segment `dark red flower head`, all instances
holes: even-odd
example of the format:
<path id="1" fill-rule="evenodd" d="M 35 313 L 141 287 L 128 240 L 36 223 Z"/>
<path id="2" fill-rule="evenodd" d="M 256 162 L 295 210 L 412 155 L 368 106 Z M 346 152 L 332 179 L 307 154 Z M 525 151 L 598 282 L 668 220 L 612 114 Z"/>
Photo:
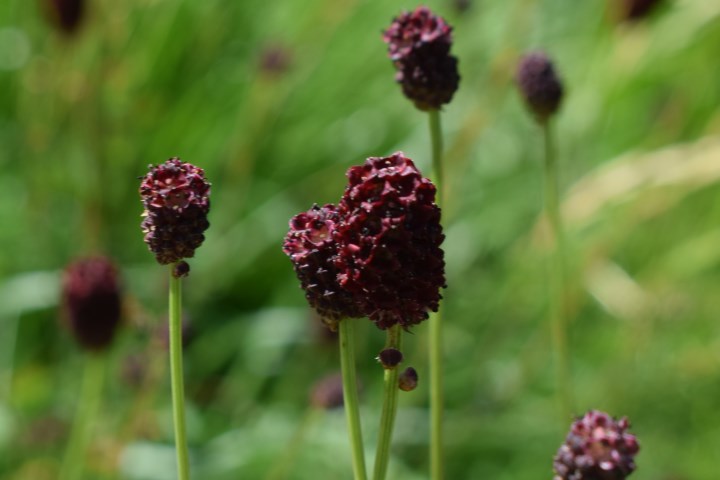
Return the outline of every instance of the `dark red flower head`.
<path id="1" fill-rule="evenodd" d="M 283 250 L 290 258 L 309 304 L 319 313 L 325 323 L 334 331 L 338 320 L 345 318 L 356 318 L 362 316 L 357 302 L 352 294 L 341 287 L 337 280 L 337 270 L 334 264 L 334 258 L 337 253 L 337 247 L 332 235 L 340 219 L 339 213 L 334 205 L 329 204 L 322 207 L 316 205 L 306 212 L 297 215 L 291 219 L 289 231 L 285 238 Z"/>
<path id="2" fill-rule="evenodd" d="M 207 217 L 210 206 L 209 196 L 211 184 L 206 181 L 203 170 L 189 163 L 185 163 L 175 157 L 155 167 L 150 165 L 150 172 L 141 180 L 140 193 L 145 209 L 141 226 L 145 235 L 144 239 L 160 264 L 168 264 L 194 256 L 194 252 L 204 241 L 204 231 L 210 226 Z"/>
<path id="3" fill-rule="evenodd" d="M 43 0 L 45 10 L 50 19 L 57 27 L 61 32 L 69 35 L 75 33 L 81 24 L 85 13 L 86 8 L 84 0 Z"/>
<path id="4" fill-rule="evenodd" d="M 619 0 L 616 7 L 618 11 L 620 19 L 631 21 L 638 21 L 651 15 L 659 5 L 664 2 L 661 0 Z"/>
<path id="5" fill-rule="evenodd" d="M 340 285 L 356 297 L 364 313 L 382 329 L 398 324 L 406 327 L 419 323 L 428 317 L 428 311 L 437 311 L 440 298 L 440 289 L 445 286 L 444 267 L 444 254 L 440 246 L 444 238 L 440 221 L 440 209 L 435 203 L 436 188 L 428 179 L 423 177 L 410 159 L 399 152 L 390 157 L 370 157 L 364 165 L 350 168 L 347 173 L 349 183 L 338 208 L 342 221 L 336 228 L 334 237 L 337 243 L 337 256 L 335 260 Z"/>
<path id="6" fill-rule="evenodd" d="M 451 27 L 440 17 L 435 15 L 426 7 L 421 6 L 412 12 L 405 12 L 393 20 L 392 24 L 383 34 L 383 39 L 388 45 L 389 56 L 397 70 L 396 81 L 401 84 L 404 94 L 422 111 L 439 109 L 442 105 L 450 102 L 459 85 L 459 76 L 457 68 L 457 59 L 449 53 L 452 44 Z"/>
<path id="7" fill-rule="evenodd" d="M 68 265 L 65 270 L 62 277 L 62 302 L 64 313 L 63 317 L 66 325 L 81 345 L 87 349 L 97 351 L 107 348 L 112 342 L 116 330 L 121 320 L 121 299 L 120 284 L 116 268 L 110 260 L 104 257 L 92 257 L 78 260 Z"/>
<path id="8" fill-rule="evenodd" d="M 540 123 L 543 123 L 559 109 L 563 96 L 563 86 L 555 71 L 553 64 L 549 58 L 542 52 L 533 52 L 525 56 L 521 61 L 518 67 L 516 79 L 520 92 L 528 107 Z"/>
<path id="9" fill-rule="evenodd" d="M 629 427 L 629 421 L 624 417 L 617 421 L 609 415 L 603 412 L 592 410 L 574 422 L 564 444 L 559 449 L 554 459 L 555 480 L 625 480 L 635 469 L 634 457 L 639 452 L 639 446 L 635 436 L 625 432 Z"/>

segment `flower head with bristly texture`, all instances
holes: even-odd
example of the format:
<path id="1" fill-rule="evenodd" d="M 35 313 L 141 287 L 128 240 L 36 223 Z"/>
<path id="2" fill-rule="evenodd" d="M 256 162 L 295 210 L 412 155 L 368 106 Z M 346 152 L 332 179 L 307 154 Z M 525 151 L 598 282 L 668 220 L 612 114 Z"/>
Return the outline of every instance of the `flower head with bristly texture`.
<path id="1" fill-rule="evenodd" d="M 437 311 L 441 296 L 439 290 L 445 286 L 444 253 L 440 246 L 444 239 L 440 218 L 440 210 L 435 202 L 436 188 L 427 178 L 423 177 L 410 159 L 399 152 L 387 157 L 368 158 L 364 165 L 350 168 L 347 174 L 349 182 L 338 208 L 342 220 L 334 229 L 334 238 L 337 243 L 337 254 L 334 262 L 338 272 L 337 278 L 340 285 L 355 296 L 363 312 L 383 330 L 397 324 L 406 328 L 427 319 L 429 311 Z"/>
<path id="2" fill-rule="evenodd" d="M 308 302 L 318 313 L 331 330 L 335 330 L 337 322 L 344 318 L 356 318 L 362 316 L 355 296 L 341 287 L 337 280 L 337 270 L 334 263 L 334 258 L 337 253 L 337 247 L 332 235 L 340 219 L 336 206 L 329 204 L 322 207 L 316 205 L 306 212 L 300 213 L 291 219 L 289 231 L 285 238 L 283 249 L 284 253 L 289 256 Z"/>
<path id="3" fill-rule="evenodd" d="M 639 452 L 639 446 L 635 436 L 628 433 L 629 423 L 625 417 L 617 421 L 608 414 L 595 410 L 591 410 L 573 423 L 565 441 L 558 451 L 554 459 L 555 480 L 625 480 L 635 469 L 634 457 Z"/>
<path id="4" fill-rule="evenodd" d="M 116 267 L 108 258 L 98 256 L 76 260 L 65 268 L 62 277 L 62 302 L 64 313 L 63 318 L 66 325 L 82 347 L 92 351 L 100 351 L 109 347 L 112 342 L 113 338 L 121 319 L 121 300 L 120 283 Z"/>
<path id="5" fill-rule="evenodd" d="M 182 162 L 179 158 L 175 157 L 157 166 L 150 166 L 150 171 L 142 179 L 140 193 L 144 207 L 142 226 L 145 241 L 160 264 L 170 264 L 186 258 L 193 257 L 195 251 L 204 241 L 204 231 L 210 226 L 207 217 L 210 206 L 209 196 L 211 184 L 205 179 L 203 170 L 189 163 Z"/>
<path id="6" fill-rule="evenodd" d="M 435 15 L 426 7 L 421 6 L 412 12 L 405 12 L 393 20 L 390 26 L 383 34 L 383 39 L 388 46 L 388 54 L 397 70 L 396 81 L 401 84 L 403 92 L 414 103 L 417 108 L 424 111 L 440 109 L 443 104 L 449 103 L 458 87 L 460 77 L 457 68 L 457 58 L 449 54 L 452 43 L 451 28 L 442 17 Z"/>

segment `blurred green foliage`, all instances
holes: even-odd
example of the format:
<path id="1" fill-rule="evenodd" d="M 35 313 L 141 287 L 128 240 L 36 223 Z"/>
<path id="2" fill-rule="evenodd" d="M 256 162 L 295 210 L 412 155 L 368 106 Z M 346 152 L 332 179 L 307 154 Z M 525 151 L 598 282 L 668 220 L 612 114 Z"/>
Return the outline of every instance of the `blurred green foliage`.
<path id="1" fill-rule="evenodd" d="M 55 478 L 77 402 L 83 355 L 57 323 L 59 270 L 73 257 L 103 251 L 121 264 L 127 296 L 126 325 L 107 360 L 108 380 L 86 465 L 87 479 L 174 479 L 169 387 L 162 330 L 165 320 L 166 276 L 141 241 L 137 176 L 175 154 L 204 168 L 213 185 L 210 231 L 192 263 L 184 300 L 192 334 L 185 351 L 192 463 L 196 478 L 212 480 L 245 478 L 350 479 L 349 451 L 342 412 L 309 413 L 308 393 L 315 380 L 338 369 L 336 346 L 308 311 L 290 264 L 279 249 L 290 217 L 316 203 L 336 202 L 343 190 L 345 169 L 365 159 L 401 150 L 429 171 L 428 120 L 401 95 L 379 34 L 395 14 L 415 3 L 350 0 L 264 1 L 93 0 L 79 34 L 70 37 L 53 31 L 36 1 L 7 0 L 0 4 L 0 465 L 1 478 L 42 480 Z M 637 25 L 613 23 L 606 1 L 541 0 L 475 1 L 462 13 L 448 0 L 429 3 L 455 27 L 453 52 L 460 58 L 461 88 L 443 114 L 447 153 L 447 204 L 444 209 L 448 280 L 445 303 L 447 364 L 447 478 L 532 480 L 551 477 L 552 458 L 570 422 L 557 416 L 546 310 L 545 249 L 541 227 L 541 136 L 513 90 L 512 77 L 517 59 L 527 49 L 542 48 L 554 58 L 569 91 L 558 124 L 565 212 L 573 257 L 572 367 L 578 414 L 592 407 L 630 417 L 642 447 L 634 479 L 716 480 L 720 427 L 720 327 L 718 323 L 720 280 L 720 62 L 720 3 L 706 0 L 676 0 Z M 389 476 L 395 479 L 427 479 L 426 327 L 422 324 L 406 337 L 406 360 L 420 372 L 420 388 L 402 395 Z M 368 452 L 375 450 L 382 374 L 374 359 L 384 338 L 368 321 L 359 329 L 358 360 L 363 387 L 363 419 Z"/>

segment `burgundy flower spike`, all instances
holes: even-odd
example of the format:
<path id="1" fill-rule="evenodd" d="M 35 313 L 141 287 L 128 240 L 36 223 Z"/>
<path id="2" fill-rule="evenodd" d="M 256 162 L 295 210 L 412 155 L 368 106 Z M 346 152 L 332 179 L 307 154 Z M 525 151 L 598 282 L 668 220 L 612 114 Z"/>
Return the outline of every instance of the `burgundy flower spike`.
<path id="1" fill-rule="evenodd" d="M 440 209 L 435 203 L 436 188 L 428 179 L 423 177 L 410 159 L 399 152 L 390 157 L 370 157 L 363 166 L 352 167 L 348 171 L 349 184 L 340 202 L 339 210 L 343 220 L 337 227 L 334 237 L 339 247 L 335 265 L 339 270 L 338 280 L 341 286 L 351 292 L 357 297 L 363 311 L 382 330 L 397 324 L 407 327 L 428 319 L 428 311 L 437 311 L 440 298 L 440 289 L 445 286 L 443 249 L 439 248 L 444 238 L 440 221 Z"/>
<path id="2" fill-rule="evenodd" d="M 357 318 L 362 316 L 354 296 L 342 288 L 337 282 L 337 270 L 334 264 L 337 248 L 332 236 L 340 218 L 335 206 L 329 204 L 322 207 L 315 205 L 308 211 L 297 215 L 291 219 L 289 231 L 285 239 L 283 250 L 290 258 L 309 304 L 317 311 L 324 321 L 332 330 L 336 330 L 336 322 L 344 318 Z"/>
<path id="3" fill-rule="evenodd" d="M 62 301 L 64 312 L 64 321 L 81 346 L 87 349 L 97 351 L 107 348 L 112 342 L 116 330 L 121 320 L 121 296 L 118 276 L 116 268 L 110 260 L 104 257 L 93 257 L 75 261 L 67 266 L 62 277 Z"/>
<path id="4" fill-rule="evenodd" d="M 574 422 L 564 444 L 559 449 L 554 460 L 555 480 L 625 480 L 635 469 L 634 457 L 639 452 L 639 446 L 635 436 L 625 432 L 629 427 L 629 421 L 624 417 L 618 421 L 607 414 L 596 410 L 591 410 L 583 417 Z"/>
<path id="5" fill-rule="evenodd" d="M 389 56 L 397 70 L 396 81 L 401 84 L 404 94 L 413 101 L 417 108 L 424 111 L 440 109 L 443 104 L 449 103 L 458 87 L 460 77 L 457 68 L 457 58 L 449 54 L 452 43 L 451 28 L 441 17 L 435 15 L 426 7 L 421 6 L 411 13 L 405 12 L 393 20 L 392 25 L 383 33 L 383 39 L 388 45 Z"/>
<path id="6" fill-rule="evenodd" d="M 141 226 L 145 235 L 144 239 L 160 264 L 168 264 L 194 256 L 194 252 L 204 241 L 204 231 L 210 226 L 208 222 L 210 183 L 206 181 L 203 170 L 189 163 L 185 163 L 175 157 L 155 167 L 150 165 L 150 172 L 141 180 L 140 193 L 145 209 Z"/>
<path id="7" fill-rule="evenodd" d="M 527 106 L 540 123 L 545 123 L 549 117 L 556 113 L 560 106 L 563 96 L 563 86 L 555 71 L 553 64 L 549 58 L 542 52 L 534 52 L 527 55 L 521 60 L 517 70 L 516 81 L 521 94 Z"/>

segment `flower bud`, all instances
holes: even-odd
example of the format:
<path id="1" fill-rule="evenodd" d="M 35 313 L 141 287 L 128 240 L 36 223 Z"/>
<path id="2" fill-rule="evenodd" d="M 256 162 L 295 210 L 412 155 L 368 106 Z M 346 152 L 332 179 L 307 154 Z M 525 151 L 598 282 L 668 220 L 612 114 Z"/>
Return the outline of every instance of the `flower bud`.
<path id="1" fill-rule="evenodd" d="M 416 370 L 412 367 L 408 367 L 399 375 L 398 385 L 401 390 L 409 392 L 413 390 L 417 387 L 418 381 L 418 375 Z"/>
<path id="2" fill-rule="evenodd" d="M 92 257 L 75 261 L 67 266 L 62 276 L 62 301 L 65 323 L 80 345 L 88 350 L 100 351 L 109 347 L 112 342 L 116 330 L 121 320 L 121 297 L 118 273 L 113 263 L 105 257 Z"/>
<path id="3" fill-rule="evenodd" d="M 560 106 L 563 96 L 563 86 L 555 71 L 553 64 L 543 52 L 533 52 L 525 56 L 521 61 L 518 68 L 516 79 L 520 92 L 528 108 L 540 123 L 545 123 L 549 117 L 556 113 Z"/>
<path id="4" fill-rule="evenodd" d="M 378 359 L 382 365 L 386 369 L 390 369 L 394 368 L 402 362 L 403 358 L 403 354 L 398 350 L 394 348 L 388 348 L 381 351 L 378 356 Z"/>
<path id="5" fill-rule="evenodd" d="M 606 413 L 595 410 L 591 410 L 573 423 L 565 441 L 558 451 L 554 459 L 555 480 L 625 480 L 635 469 L 634 457 L 639 452 L 639 446 L 635 436 L 626 432 L 629 427 L 629 423 L 626 417 L 617 421 Z"/>
<path id="6" fill-rule="evenodd" d="M 193 257 L 195 251 L 204 241 L 204 231 L 210 226 L 207 217 L 210 206 L 209 196 L 210 192 L 210 183 L 206 181 L 203 170 L 191 164 L 182 162 L 179 158 L 175 157 L 155 167 L 150 166 L 150 172 L 141 180 L 140 193 L 144 207 L 142 226 L 145 241 L 160 264 L 170 264 L 186 258 Z"/>

